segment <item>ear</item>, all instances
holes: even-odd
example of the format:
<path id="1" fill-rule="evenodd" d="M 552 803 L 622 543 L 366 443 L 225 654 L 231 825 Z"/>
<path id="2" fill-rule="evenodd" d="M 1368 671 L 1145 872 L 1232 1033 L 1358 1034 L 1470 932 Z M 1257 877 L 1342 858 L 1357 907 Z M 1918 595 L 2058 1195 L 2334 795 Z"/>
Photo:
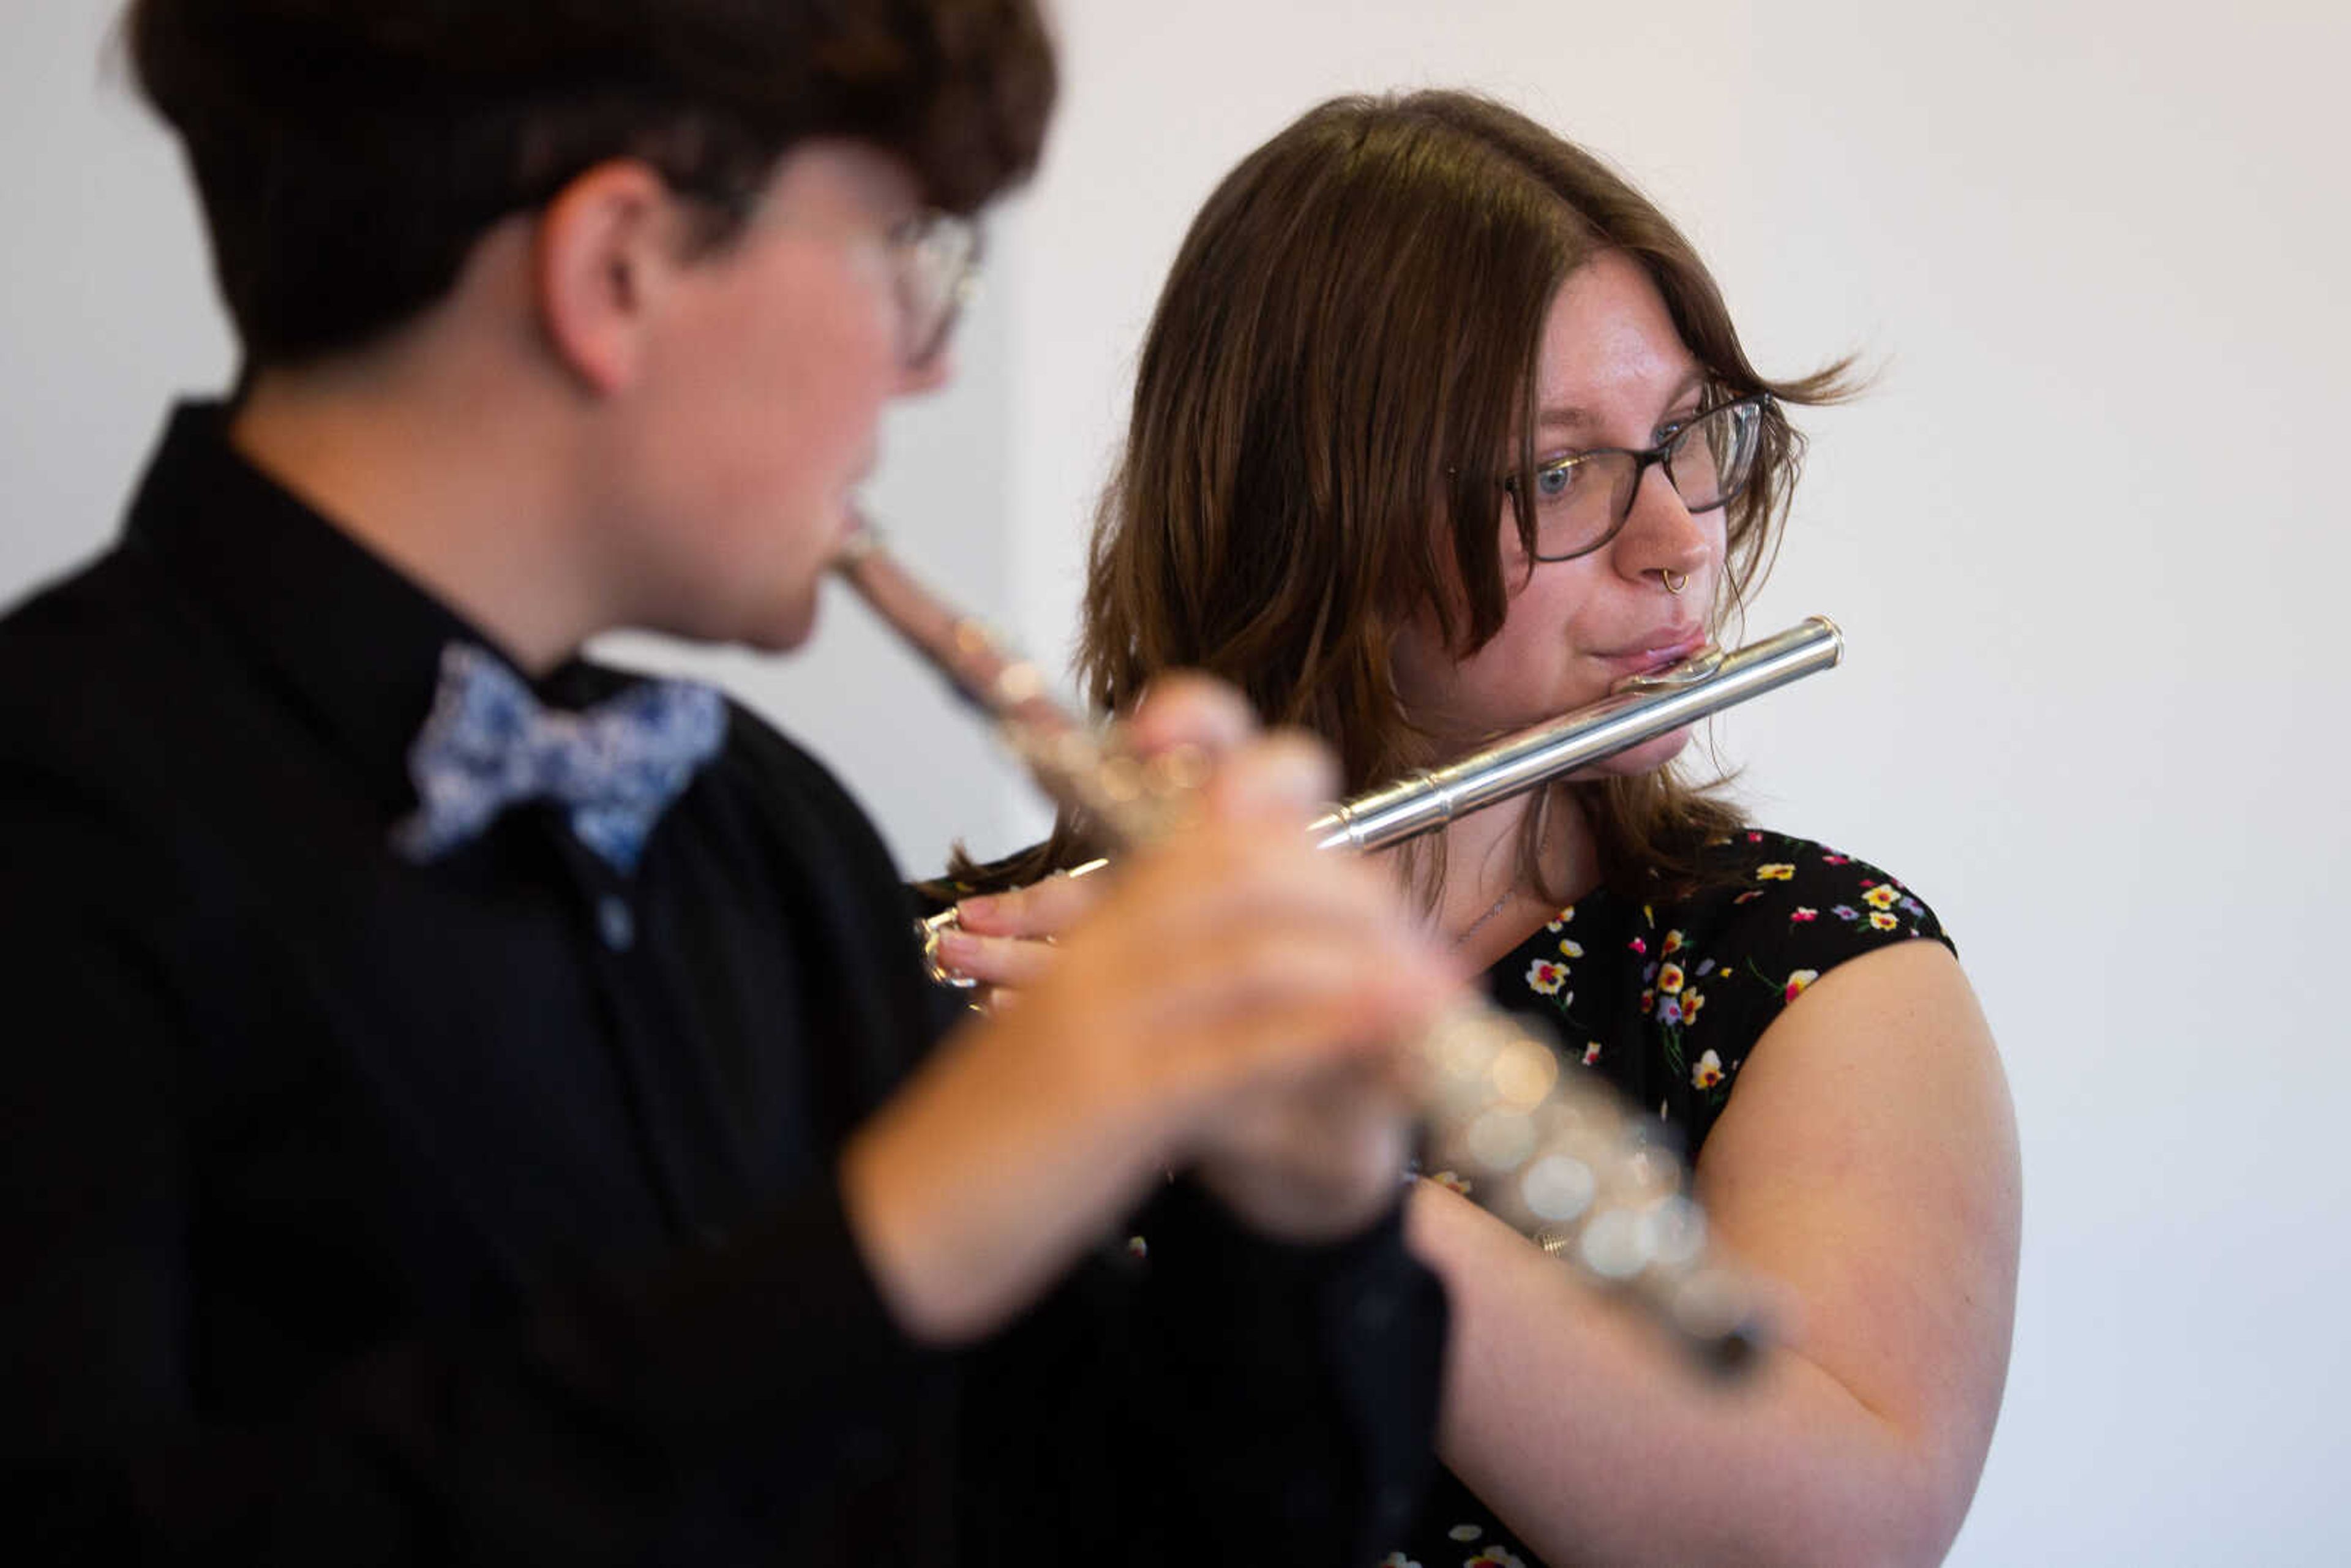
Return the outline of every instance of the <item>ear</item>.
<path id="1" fill-rule="evenodd" d="M 660 175 L 642 161 L 618 158 L 595 166 L 571 181 L 543 211 L 537 228 L 533 254 L 533 283 L 539 319 L 554 357 L 593 394 L 611 395 L 633 386 L 646 360 L 648 332 L 671 276 L 682 264 L 674 200 Z"/>

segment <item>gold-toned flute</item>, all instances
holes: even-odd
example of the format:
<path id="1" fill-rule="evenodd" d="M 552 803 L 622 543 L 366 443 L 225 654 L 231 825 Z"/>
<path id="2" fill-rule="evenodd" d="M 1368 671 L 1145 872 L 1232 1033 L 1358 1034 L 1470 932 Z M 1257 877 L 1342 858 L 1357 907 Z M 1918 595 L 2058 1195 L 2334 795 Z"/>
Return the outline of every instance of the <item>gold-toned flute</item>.
<path id="1" fill-rule="evenodd" d="M 1730 1374 L 1750 1365 L 1769 1335 L 1754 1284 L 1715 1249 L 1672 1136 L 1594 1074 L 1573 1067 L 1528 1023 L 1474 998 L 1449 1011 L 1416 1045 L 1429 1165 L 1472 1173 L 1479 1202 L 1590 1281 L 1629 1301 L 1710 1370 Z M 1200 759 L 1182 753 L 1142 761 L 1054 700 L 1040 671 L 919 584 L 862 524 L 835 562 L 836 570 L 884 622 L 987 716 L 1055 804 L 1085 812 L 1115 847 L 1131 848 L 1163 836 L 1191 814 Z M 1311 826 L 1320 845 L 1366 850 L 1387 846 L 1838 663 L 1843 637 L 1827 619 L 1817 617 L 1729 654 L 1710 649 L 1667 670 L 1629 680 L 1602 702 L 1333 809 Z M 933 950 L 943 922 L 934 919 L 924 931 Z"/>

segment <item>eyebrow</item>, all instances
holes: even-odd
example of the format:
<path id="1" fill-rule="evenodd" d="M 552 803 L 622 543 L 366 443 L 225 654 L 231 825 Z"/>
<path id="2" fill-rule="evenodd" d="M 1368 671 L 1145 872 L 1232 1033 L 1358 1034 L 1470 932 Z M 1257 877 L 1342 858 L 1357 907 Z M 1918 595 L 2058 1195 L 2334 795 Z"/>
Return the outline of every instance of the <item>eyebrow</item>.
<path id="1" fill-rule="evenodd" d="M 1591 429 L 1599 422 L 1586 410 L 1573 406 L 1559 406 L 1541 410 L 1536 421 L 1536 430 L 1572 433 Z M 1703 389 L 1708 379 L 1702 368 L 1694 366 L 1677 386 L 1671 396 L 1666 401 L 1665 408 L 1669 411 L 1692 392 Z"/>

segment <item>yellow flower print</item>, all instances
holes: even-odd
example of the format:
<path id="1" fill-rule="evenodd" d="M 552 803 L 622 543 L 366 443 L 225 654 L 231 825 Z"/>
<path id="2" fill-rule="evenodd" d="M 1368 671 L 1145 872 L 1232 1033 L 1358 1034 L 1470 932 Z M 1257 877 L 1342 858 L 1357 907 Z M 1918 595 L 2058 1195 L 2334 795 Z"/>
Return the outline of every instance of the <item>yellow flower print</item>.
<path id="1" fill-rule="evenodd" d="M 1668 932 L 1660 949 L 1660 956 L 1669 956 L 1677 951 L 1685 945 L 1683 935 L 1679 930 L 1673 930 Z"/>
<path id="2" fill-rule="evenodd" d="M 1896 916 L 1883 910 L 1874 910 L 1869 916 L 1869 921 L 1872 926 L 1880 930 L 1889 931 L 1897 928 L 1899 922 Z"/>
<path id="3" fill-rule="evenodd" d="M 1565 966 L 1538 959 L 1533 961 L 1526 974 L 1526 983 L 1537 993 L 1547 996 L 1558 994 L 1569 973 Z"/>
<path id="4" fill-rule="evenodd" d="M 1759 865 L 1756 873 L 1758 880 L 1787 881 L 1792 878 L 1795 868 L 1792 863 L 1776 862 Z"/>
<path id="5" fill-rule="evenodd" d="M 1878 910 L 1889 909 L 1898 897 L 1898 890 L 1890 884 L 1881 884 L 1871 888 L 1863 894 L 1863 902 Z"/>
<path id="6" fill-rule="evenodd" d="M 1658 991 L 1669 994 L 1677 993 L 1683 988 L 1685 982 L 1685 973 L 1678 965 L 1668 963 L 1662 967 L 1656 978 L 1656 988 Z"/>
<path id="7" fill-rule="evenodd" d="M 1818 978 L 1818 971 L 1812 969 L 1801 969 L 1792 973 L 1787 980 L 1783 995 L 1783 1001 L 1792 1001 Z"/>
<path id="8" fill-rule="evenodd" d="M 1572 939 L 1562 938 L 1558 945 L 1558 950 L 1565 957 L 1572 959 L 1582 958 L 1584 955 L 1584 951 L 1580 945 Z"/>
<path id="9" fill-rule="evenodd" d="M 1524 1560 L 1499 1544 L 1492 1544 L 1480 1551 L 1474 1556 L 1465 1560 L 1463 1568 L 1525 1568 Z"/>
<path id="10" fill-rule="evenodd" d="M 1584 1050 L 1582 1059 L 1584 1065 L 1590 1066 L 1597 1063 L 1602 1054 L 1602 1043 L 1596 1040 L 1590 1040 Z"/>
<path id="11" fill-rule="evenodd" d="M 1704 1002 L 1703 994 L 1695 989 L 1687 990 L 1681 998 L 1682 1021 L 1685 1028 L 1694 1022 Z"/>
<path id="12" fill-rule="evenodd" d="M 1552 932 L 1557 932 L 1573 920 L 1575 913 L 1575 907 L 1571 905 L 1561 909 L 1553 918 L 1546 924 L 1546 930 Z"/>
<path id="13" fill-rule="evenodd" d="M 1717 1051 L 1708 1049 L 1698 1060 L 1692 1071 L 1692 1082 L 1698 1090 L 1709 1089 L 1719 1083 L 1724 1076 L 1721 1063 Z"/>

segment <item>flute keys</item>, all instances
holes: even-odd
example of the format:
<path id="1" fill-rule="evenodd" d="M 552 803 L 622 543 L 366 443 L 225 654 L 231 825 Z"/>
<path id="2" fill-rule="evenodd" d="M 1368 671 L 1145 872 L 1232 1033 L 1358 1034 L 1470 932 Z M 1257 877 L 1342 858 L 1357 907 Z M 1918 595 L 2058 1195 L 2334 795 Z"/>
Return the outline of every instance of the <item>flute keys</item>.
<path id="1" fill-rule="evenodd" d="M 1533 1119 L 1524 1112 L 1496 1105 L 1475 1116 L 1462 1133 L 1462 1142 L 1473 1163 L 1489 1172 L 1513 1171 L 1531 1155 L 1538 1137 Z"/>
<path id="2" fill-rule="evenodd" d="M 994 695 L 998 702 L 1008 706 L 1017 706 L 1043 695 L 1046 685 L 1037 667 L 1029 662 L 1020 661 L 1008 664 L 997 673 L 994 682 Z"/>
<path id="3" fill-rule="evenodd" d="M 1548 1097 L 1561 1072 L 1556 1054 L 1531 1038 L 1521 1037 L 1500 1047 L 1488 1071 L 1488 1079 L 1498 1099 L 1520 1110 L 1530 1110 Z"/>
<path id="4" fill-rule="evenodd" d="M 1588 1164 L 1569 1155 L 1553 1153 L 1534 1159 L 1520 1179 L 1520 1197 L 1530 1213 L 1541 1220 L 1555 1226 L 1573 1223 L 1588 1210 L 1599 1188 L 1596 1176 Z"/>
<path id="5" fill-rule="evenodd" d="M 1620 1209 L 1609 1209 L 1593 1216 L 1578 1232 L 1574 1246 L 1575 1260 L 1586 1271 L 1604 1281 L 1625 1284 L 1646 1270 L 1651 1253 L 1637 1214 Z"/>
<path id="6" fill-rule="evenodd" d="M 1691 1198 L 1677 1193 L 1660 1201 L 1642 1213 L 1642 1221 L 1653 1267 L 1678 1270 L 1690 1267 L 1704 1256 L 1708 1243 L 1708 1228 L 1703 1211 Z"/>

